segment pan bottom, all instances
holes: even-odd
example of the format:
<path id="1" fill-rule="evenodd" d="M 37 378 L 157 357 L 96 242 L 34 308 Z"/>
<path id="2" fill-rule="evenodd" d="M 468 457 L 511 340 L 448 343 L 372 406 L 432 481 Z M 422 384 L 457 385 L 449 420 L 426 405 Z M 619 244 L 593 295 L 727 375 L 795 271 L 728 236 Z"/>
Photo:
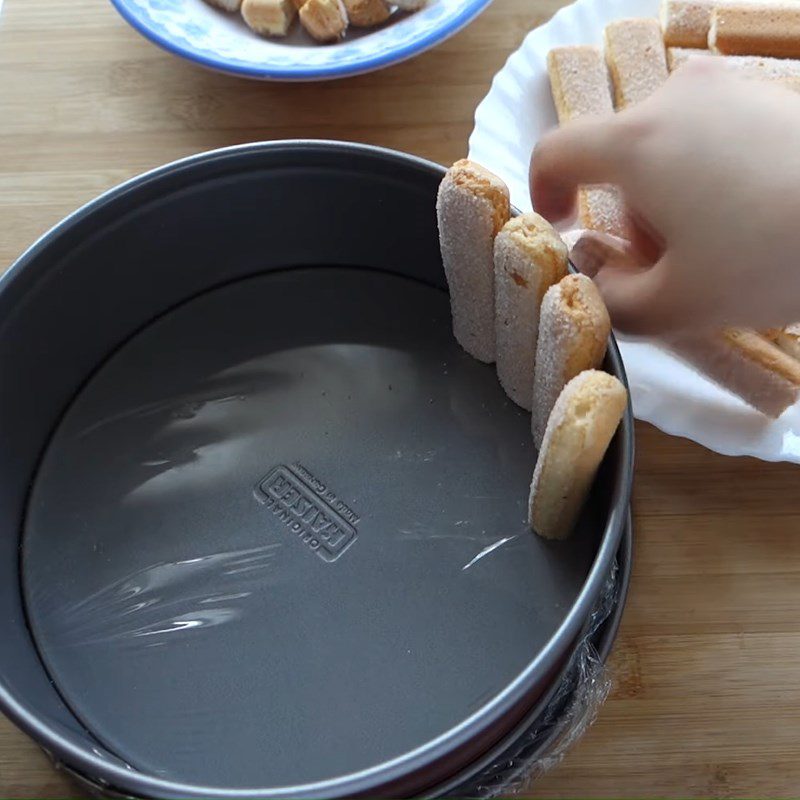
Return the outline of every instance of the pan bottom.
<path id="1" fill-rule="evenodd" d="M 492 368 L 469 358 L 452 339 L 447 293 L 419 282 L 368 268 L 302 267 L 265 273 L 198 295 L 145 327 L 102 365 L 75 399 L 49 444 L 31 493 L 23 541 L 23 585 L 31 628 L 46 668 L 66 701 L 93 736 L 137 770 L 171 780 L 224 789 L 276 789 L 325 795 L 324 782 L 383 766 L 452 733 L 492 700 L 537 657 L 572 607 L 595 556 L 608 510 L 601 482 L 569 542 L 544 542 L 525 527 L 527 492 L 535 458 L 528 415 L 504 397 Z"/>

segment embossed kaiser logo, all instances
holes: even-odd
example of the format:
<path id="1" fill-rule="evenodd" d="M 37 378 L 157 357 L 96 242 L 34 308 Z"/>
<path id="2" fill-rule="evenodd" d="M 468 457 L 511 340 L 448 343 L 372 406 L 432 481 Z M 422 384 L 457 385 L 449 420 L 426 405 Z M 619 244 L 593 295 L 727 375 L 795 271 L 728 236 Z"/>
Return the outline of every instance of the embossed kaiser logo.
<path id="1" fill-rule="evenodd" d="M 254 492 L 256 499 L 284 524 L 286 528 L 322 560 L 332 562 L 339 558 L 352 544 L 357 536 L 356 527 L 360 519 L 331 489 L 300 464 L 290 466 L 280 465 L 274 468 L 257 486 Z"/>

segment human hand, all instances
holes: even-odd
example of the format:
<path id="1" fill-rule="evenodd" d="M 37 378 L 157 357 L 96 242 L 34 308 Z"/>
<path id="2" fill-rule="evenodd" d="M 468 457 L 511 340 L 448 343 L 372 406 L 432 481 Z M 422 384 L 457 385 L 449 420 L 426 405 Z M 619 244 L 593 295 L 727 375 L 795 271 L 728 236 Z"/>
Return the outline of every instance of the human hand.
<path id="1" fill-rule="evenodd" d="M 611 117 L 576 121 L 543 137 L 535 151 L 531 169 L 531 190 L 536 210 L 555 223 L 572 215 L 578 185 L 611 183 L 621 187 L 631 223 L 631 243 L 621 243 L 596 234 L 575 251 L 576 267 L 593 272 L 617 330 L 635 334 L 659 334 L 733 325 L 761 328 L 800 320 L 800 94 L 760 81 L 742 79 L 710 58 L 693 60 L 670 78 L 662 88 L 643 103 Z"/>

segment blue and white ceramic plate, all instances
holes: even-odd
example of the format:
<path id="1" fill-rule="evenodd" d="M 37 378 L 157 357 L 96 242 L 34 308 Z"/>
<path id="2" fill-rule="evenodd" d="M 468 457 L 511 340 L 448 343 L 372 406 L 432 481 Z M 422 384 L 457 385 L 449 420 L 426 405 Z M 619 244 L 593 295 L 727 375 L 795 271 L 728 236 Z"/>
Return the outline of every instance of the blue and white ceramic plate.
<path id="1" fill-rule="evenodd" d="M 207 5 L 203 0 L 110 0 L 120 13 L 137 31 L 166 50 L 212 69 L 244 77 L 277 80 L 315 80 L 339 78 L 376 70 L 403 61 L 437 45 L 463 28 L 485 9 L 492 0 L 429 0 L 429 6 L 413 13 L 395 12 L 384 25 L 370 29 L 352 29 L 342 42 L 326 45 L 313 43 L 297 24 L 286 39 L 264 39 L 249 30 L 238 13 L 230 14 Z"/>

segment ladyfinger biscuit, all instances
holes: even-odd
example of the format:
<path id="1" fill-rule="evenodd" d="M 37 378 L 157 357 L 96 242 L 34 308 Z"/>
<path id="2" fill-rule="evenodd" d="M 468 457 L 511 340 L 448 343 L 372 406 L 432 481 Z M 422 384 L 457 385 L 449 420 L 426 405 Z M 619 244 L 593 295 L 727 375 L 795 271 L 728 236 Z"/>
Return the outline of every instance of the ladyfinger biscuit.
<path id="1" fill-rule="evenodd" d="M 706 48 L 707 44 L 713 6 L 713 0 L 662 0 L 660 12 L 664 43 L 671 47 L 694 48 Z"/>
<path id="2" fill-rule="evenodd" d="M 670 340 L 667 344 L 677 356 L 721 387 L 739 396 L 742 400 L 768 417 L 777 418 L 786 408 L 795 403 L 800 395 L 800 363 L 783 351 L 764 336 L 752 330 L 729 328 L 715 334 L 686 335 Z"/>
<path id="3" fill-rule="evenodd" d="M 800 78 L 800 59 L 778 58 L 759 56 L 715 56 L 727 67 L 749 77 L 773 80 L 793 79 Z M 668 48 L 668 62 L 671 71 L 675 71 L 695 57 L 700 56 L 708 57 L 708 51 L 679 48 Z"/>
<path id="4" fill-rule="evenodd" d="M 614 109 L 607 69 L 601 49 L 590 46 L 568 46 L 551 49 L 547 61 L 553 99 L 560 124 L 579 118 L 613 113 Z M 593 187 L 581 187 L 578 196 L 578 213 L 581 226 L 588 229 L 597 230 L 619 236 L 624 236 L 626 231 L 624 207 L 618 192 L 614 187 Z"/>
<path id="5" fill-rule="evenodd" d="M 600 371 L 587 370 L 574 377 L 562 390 L 550 414 L 532 481 L 529 503 L 529 522 L 534 531 L 545 538 L 562 539 L 569 535 L 585 501 L 598 468 L 621 420 L 627 403 L 627 391 L 617 378 Z"/>
<path id="6" fill-rule="evenodd" d="M 747 5 L 718 5 L 712 12 L 708 41 L 710 48 L 716 52 L 729 55 L 755 55 L 794 58 L 800 57 L 800 5 L 782 3 Z"/>
<path id="7" fill-rule="evenodd" d="M 715 55 L 715 57 L 747 79 L 764 80 L 784 87 L 796 92 L 800 92 L 800 59 L 786 59 L 756 56 L 729 56 Z M 693 58 L 699 55 L 708 57 L 709 51 L 679 48 L 668 48 L 668 63 L 671 73 L 679 69 Z"/>
<path id="8" fill-rule="evenodd" d="M 350 24 L 357 27 L 370 27 L 378 25 L 386 21 L 391 14 L 391 10 L 388 4 L 383 0 L 343 0 L 344 4 Z"/>
<path id="9" fill-rule="evenodd" d="M 439 187 L 437 201 L 437 215 L 442 259 L 449 287 L 454 335 L 463 349 L 480 361 L 491 363 L 495 358 L 495 314 L 493 250 L 495 237 L 509 219 L 510 207 L 508 189 L 501 179 L 474 162 L 465 159 L 457 162 L 448 170 Z"/>
<path id="10" fill-rule="evenodd" d="M 599 48 L 591 46 L 566 46 L 552 49 L 549 53 L 547 61 L 552 93 L 559 120 L 562 124 L 571 120 L 590 115 L 609 114 L 613 112 L 613 106 L 608 75 L 602 52 Z"/>
<path id="11" fill-rule="evenodd" d="M 518 405 L 530 412 L 532 406 L 534 368 L 539 322 L 539 311 L 544 294 L 549 287 L 567 274 L 568 253 L 566 245 L 548 222 L 534 212 L 510 219 L 497 236 L 494 243 L 495 288 L 496 361 L 498 378 L 507 395 Z"/>
<path id="12" fill-rule="evenodd" d="M 243 0 L 241 7 L 242 16 L 247 25 L 255 32 L 262 35 L 280 37 L 285 36 L 297 12 L 293 0 Z"/>
<path id="13" fill-rule="evenodd" d="M 342 37 L 347 28 L 348 21 L 345 7 L 342 0 L 305 0 L 299 11 L 299 16 L 301 23 L 305 29 L 314 39 L 324 42 L 334 41 Z"/>
<path id="14" fill-rule="evenodd" d="M 787 354 L 800 361 L 800 323 L 795 323 L 785 327 L 767 332 L 765 336 Z"/>
<path id="15" fill-rule="evenodd" d="M 623 202 L 619 192 L 614 186 L 591 186 L 580 188 L 578 194 L 578 215 L 579 223 L 583 228 L 609 234 L 623 238 L 627 236 L 627 225 Z"/>
<path id="16" fill-rule="evenodd" d="M 547 290 L 542 302 L 534 374 L 532 406 L 532 432 L 536 447 L 541 448 L 548 417 L 563 387 L 582 371 L 599 367 L 605 355 L 611 328 L 608 312 L 593 282 L 585 275 L 569 275 Z"/>
<path id="17" fill-rule="evenodd" d="M 669 76 L 666 59 L 666 54 L 659 23 L 654 19 L 625 19 L 610 23 L 605 30 L 605 55 L 614 90 L 616 108 L 621 109 L 644 100 L 665 82 Z"/>

